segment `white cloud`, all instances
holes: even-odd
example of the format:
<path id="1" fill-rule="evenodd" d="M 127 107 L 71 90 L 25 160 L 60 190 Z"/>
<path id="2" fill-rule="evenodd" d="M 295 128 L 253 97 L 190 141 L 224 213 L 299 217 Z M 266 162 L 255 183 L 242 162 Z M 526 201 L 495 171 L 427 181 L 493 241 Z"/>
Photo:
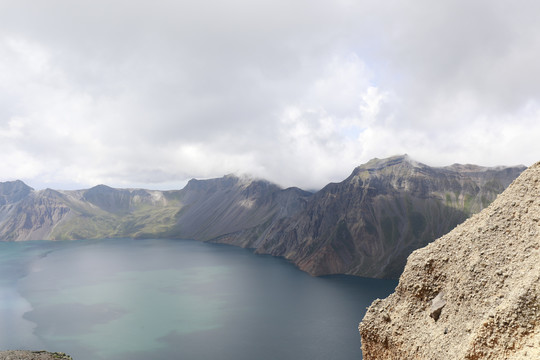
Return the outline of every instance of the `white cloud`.
<path id="1" fill-rule="evenodd" d="M 354 167 L 372 158 L 404 153 L 435 166 L 461 161 L 486 165 L 532 163 L 540 151 L 535 135 L 539 133 L 540 97 L 540 26 L 536 18 L 540 8 L 536 1 L 505 2 L 501 1 L 370 1 L 278 1 L 143 2 L 55 0 L 46 4 L 30 0 L 0 3 L 0 160 L 5 165 L 0 172 L 0 180 L 22 178 L 35 187 L 50 186 L 79 187 L 105 183 L 115 186 L 175 187 L 191 177 L 213 177 L 232 172 L 251 173 L 285 185 L 315 188 L 343 179 Z"/>

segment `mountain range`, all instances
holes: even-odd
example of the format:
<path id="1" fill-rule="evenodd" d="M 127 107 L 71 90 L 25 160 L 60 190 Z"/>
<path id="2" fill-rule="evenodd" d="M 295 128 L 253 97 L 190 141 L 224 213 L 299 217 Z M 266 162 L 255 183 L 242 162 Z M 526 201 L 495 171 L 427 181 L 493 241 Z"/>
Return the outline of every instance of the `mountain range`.
<path id="1" fill-rule="evenodd" d="M 524 170 L 525 166 L 503 167 L 486 167 L 456 164 L 445 167 L 431 167 L 413 160 L 405 154 L 384 159 L 374 159 L 356 168 L 348 178 L 339 183 L 331 183 L 314 193 L 295 188 L 284 189 L 265 180 L 229 175 L 216 179 L 192 180 L 181 190 L 162 191 L 138 189 L 115 189 L 102 184 L 89 189 L 68 191 L 47 189 L 36 191 L 21 181 L 0 183 L 0 241 L 57 240 L 124 237 L 143 238 L 180 238 L 234 245 L 253 249 L 257 253 L 284 257 L 312 275 L 342 274 L 381 278 L 394 278 L 399 276 L 410 253 L 452 230 L 455 226 L 487 206 Z"/>

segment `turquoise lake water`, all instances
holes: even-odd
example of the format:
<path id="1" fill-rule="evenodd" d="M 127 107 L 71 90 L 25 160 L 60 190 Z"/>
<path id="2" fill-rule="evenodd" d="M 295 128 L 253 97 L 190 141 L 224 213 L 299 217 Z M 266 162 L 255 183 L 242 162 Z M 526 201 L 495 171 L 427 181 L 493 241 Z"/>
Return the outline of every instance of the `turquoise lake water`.
<path id="1" fill-rule="evenodd" d="M 135 360 L 142 359 L 229 360 L 267 359 L 322 360 L 361 359 L 360 340 L 357 327 L 370 303 L 376 298 L 386 297 L 397 286 L 397 281 L 367 279 L 348 276 L 311 277 L 283 259 L 257 255 L 246 249 L 184 240 L 151 240 L 109 239 L 62 242 L 39 241 L 16 243 L 0 243 L 0 349 L 42 349 L 69 353 L 76 360 Z"/>

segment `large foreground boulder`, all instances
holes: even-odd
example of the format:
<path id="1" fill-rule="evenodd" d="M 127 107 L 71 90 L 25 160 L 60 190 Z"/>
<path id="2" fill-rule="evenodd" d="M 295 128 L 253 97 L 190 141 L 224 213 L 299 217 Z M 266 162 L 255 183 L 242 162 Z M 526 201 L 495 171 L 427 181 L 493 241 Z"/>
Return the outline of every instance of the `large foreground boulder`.
<path id="1" fill-rule="evenodd" d="M 365 360 L 382 359 L 540 359 L 540 163 L 536 163 L 521 174 L 489 207 L 472 217 L 449 233 L 422 249 L 415 251 L 409 258 L 404 272 L 394 293 L 384 300 L 377 300 L 370 306 L 359 328 L 362 339 L 363 356 Z"/>

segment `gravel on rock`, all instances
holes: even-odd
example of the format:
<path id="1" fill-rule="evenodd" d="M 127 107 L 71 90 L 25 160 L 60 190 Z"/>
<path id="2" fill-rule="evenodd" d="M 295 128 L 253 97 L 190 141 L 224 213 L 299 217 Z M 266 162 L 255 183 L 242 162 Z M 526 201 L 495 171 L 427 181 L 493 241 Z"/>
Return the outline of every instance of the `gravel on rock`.
<path id="1" fill-rule="evenodd" d="M 9 350 L 7 351 L 0 351 L 0 360 L 73 360 L 73 358 L 65 353 L 55 352 L 39 351 L 17 350 Z"/>

